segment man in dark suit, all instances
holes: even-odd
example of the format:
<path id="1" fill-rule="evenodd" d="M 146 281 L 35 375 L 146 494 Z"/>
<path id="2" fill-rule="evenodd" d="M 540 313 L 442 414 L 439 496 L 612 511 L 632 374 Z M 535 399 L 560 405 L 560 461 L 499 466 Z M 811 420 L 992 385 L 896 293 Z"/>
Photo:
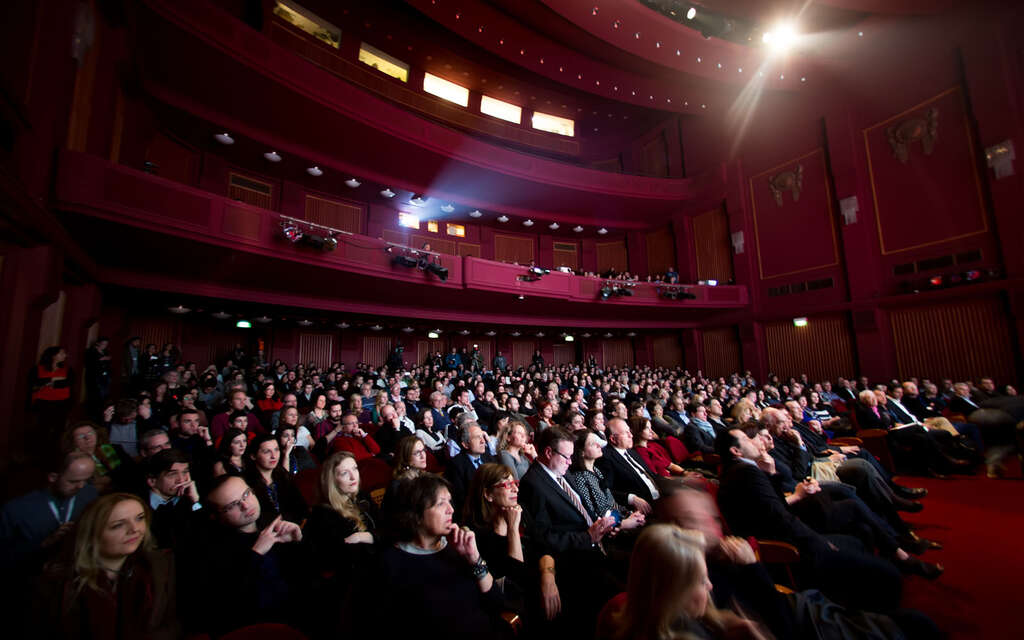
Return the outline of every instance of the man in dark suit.
<path id="1" fill-rule="evenodd" d="M 902 586 L 899 570 L 933 579 L 942 574 L 942 568 L 902 554 L 891 563 L 866 552 L 861 544 L 847 536 L 835 535 L 827 537 L 815 532 L 789 510 L 787 500 L 777 493 L 766 473 L 754 461 L 761 455 L 757 445 L 738 427 L 719 434 L 716 440 L 716 450 L 723 461 L 724 471 L 721 477 L 718 500 L 722 513 L 734 534 L 782 541 L 795 545 L 800 552 L 800 567 L 808 584 L 817 586 L 829 596 L 849 606 L 856 606 L 871 610 L 890 609 L 898 605 Z"/>
<path id="2" fill-rule="evenodd" d="M 461 513 L 462 506 L 467 495 L 471 480 L 479 466 L 485 463 L 496 461 L 493 455 L 487 452 L 487 440 L 486 435 L 480 426 L 475 422 L 470 421 L 465 424 L 460 432 L 460 441 L 461 451 L 451 459 L 447 479 L 452 483 L 453 503 L 457 513 Z"/>
<path id="3" fill-rule="evenodd" d="M 956 383 L 954 386 L 954 395 L 950 398 L 949 407 L 951 411 L 969 417 L 972 412 L 982 409 L 978 402 L 971 395 L 969 386 L 965 383 Z"/>
<path id="4" fill-rule="evenodd" d="M 608 422 L 609 445 L 604 450 L 602 457 L 597 460 L 596 464 L 605 477 L 607 484 L 618 504 L 629 505 L 649 516 L 652 510 L 652 503 L 660 497 L 655 478 L 646 464 L 633 449 L 633 436 L 625 420 L 614 418 Z"/>
<path id="5" fill-rule="evenodd" d="M 419 413 L 424 407 L 420 400 L 420 387 L 413 382 L 406 390 L 405 395 L 406 415 L 415 420 Z"/>
<path id="6" fill-rule="evenodd" d="M 141 496 L 153 511 L 151 530 L 159 548 L 178 548 L 198 525 L 202 508 L 195 482 L 191 479 L 189 459 L 185 454 L 175 449 L 165 449 L 150 457 L 147 461 L 146 476 L 147 492 Z"/>
<path id="7" fill-rule="evenodd" d="M 599 608 L 622 587 L 608 573 L 602 542 L 614 525 L 614 517 L 608 516 L 594 521 L 585 510 L 579 497 L 564 478 L 572 460 L 574 441 L 573 436 L 560 427 L 551 427 L 538 434 L 535 444 L 539 455 L 521 479 L 519 501 L 530 517 L 527 521 L 527 531 L 539 554 L 551 555 L 555 558 L 565 629 L 583 637 L 591 637 Z"/>

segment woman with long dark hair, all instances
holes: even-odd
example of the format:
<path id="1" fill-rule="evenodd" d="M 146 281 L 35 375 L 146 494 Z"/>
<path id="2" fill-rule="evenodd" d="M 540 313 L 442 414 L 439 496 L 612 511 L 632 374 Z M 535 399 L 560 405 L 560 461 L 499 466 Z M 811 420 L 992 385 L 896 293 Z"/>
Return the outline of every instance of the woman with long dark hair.
<path id="1" fill-rule="evenodd" d="M 309 508 L 304 498 L 287 471 L 280 466 L 280 446 L 273 435 L 264 433 L 256 435 L 249 443 L 245 452 L 250 464 L 244 475 L 246 479 L 260 503 L 262 518 L 269 522 L 279 515 L 289 522 L 302 523 L 308 515 Z"/>

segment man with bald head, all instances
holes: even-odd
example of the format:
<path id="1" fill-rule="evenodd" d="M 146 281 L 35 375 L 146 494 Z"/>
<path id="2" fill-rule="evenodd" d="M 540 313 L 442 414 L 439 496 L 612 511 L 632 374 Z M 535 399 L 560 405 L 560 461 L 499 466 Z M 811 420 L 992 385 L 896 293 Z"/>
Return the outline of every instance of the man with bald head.
<path id="1" fill-rule="evenodd" d="M 659 498 L 659 491 L 654 475 L 644 461 L 633 449 L 633 436 L 626 421 L 618 417 L 612 417 L 607 424 L 609 446 L 605 447 L 602 457 L 597 460 L 596 464 L 604 475 L 609 488 L 619 504 L 627 504 L 647 515 L 651 513 L 653 502 Z"/>

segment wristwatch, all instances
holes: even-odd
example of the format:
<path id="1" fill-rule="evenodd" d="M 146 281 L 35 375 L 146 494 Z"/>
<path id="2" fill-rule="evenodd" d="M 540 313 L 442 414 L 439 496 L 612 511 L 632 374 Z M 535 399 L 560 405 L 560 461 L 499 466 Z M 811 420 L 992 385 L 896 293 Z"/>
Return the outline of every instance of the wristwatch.
<path id="1" fill-rule="evenodd" d="M 477 563 L 472 566 L 471 572 L 475 580 L 482 580 L 489 572 L 487 564 L 483 557 L 481 556 Z"/>

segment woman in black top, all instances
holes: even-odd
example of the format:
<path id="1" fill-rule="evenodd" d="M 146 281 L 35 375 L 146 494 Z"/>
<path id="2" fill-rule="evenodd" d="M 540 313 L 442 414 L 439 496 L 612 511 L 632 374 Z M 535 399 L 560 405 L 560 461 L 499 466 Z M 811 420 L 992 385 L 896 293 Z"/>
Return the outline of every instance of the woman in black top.
<path id="1" fill-rule="evenodd" d="M 467 527 L 459 527 L 453 520 L 454 511 L 448 482 L 434 474 L 424 474 L 399 484 L 393 497 L 396 504 L 390 524 L 393 544 L 384 547 L 377 556 L 376 567 L 367 573 L 369 584 L 361 585 L 356 635 L 380 635 L 383 623 L 390 637 L 445 638 L 509 638 L 512 632 L 499 616 L 501 601 L 492 576 L 477 547 L 475 534 Z"/>
<path id="2" fill-rule="evenodd" d="M 304 538 L 311 550 L 316 564 L 325 572 L 348 575 L 358 565 L 371 555 L 377 534 L 376 511 L 371 500 L 360 494 L 360 477 L 355 458 L 351 452 L 341 451 L 330 456 L 320 469 L 320 488 L 324 502 L 313 508 L 304 531 Z"/>
<path id="3" fill-rule="evenodd" d="M 561 600 L 555 577 L 555 562 L 553 556 L 545 555 L 538 558 L 531 556 L 521 534 L 522 518 L 527 517 L 518 503 L 518 482 L 512 469 L 504 464 L 486 463 L 477 470 L 471 482 L 466 502 L 464 519 L 476 534 L 478 547 L 496 580 L 503 581 L 502 589 L 507 607 L 528 615 L 528 620 L 540 614 L 534 605 L 541 604 L 543 616 L 550 620 L 561 611 Z M 541 603 L 524 602 L 523 593 L 535 593 L 538 580 L 541 594 Z"/>
<path id="4" fill-rule="evenodd" d="M 287 521 L 301 524 L 308 516 L 309 508 L 299 489 L 292 481 L 289 473 L 280 466 L 280 446 L 272 435 L 264 433 L 255 436 L 248 445 L 246 452 L 250 465 L 244 475 L 261 505 L 261 521 L 270 522 L 280 514 Z"/>
<path id="5" fill-rule="evenodd" d="M 609 510 L 618 512 L 622 517 L 621 527 L 628 530 L 642 526 L 646 517 L 639 511 L 632 512 L 626 507 L 616 504 L 602 473 L 595 465 L 595 461 L 604 454 L 597 435 L 589 430 L 580 432 L 576 439 L 572 465 L 565 475 L 566 480 L 579 496 L 583 505 L 594 521 L 606 515 Z"/>

